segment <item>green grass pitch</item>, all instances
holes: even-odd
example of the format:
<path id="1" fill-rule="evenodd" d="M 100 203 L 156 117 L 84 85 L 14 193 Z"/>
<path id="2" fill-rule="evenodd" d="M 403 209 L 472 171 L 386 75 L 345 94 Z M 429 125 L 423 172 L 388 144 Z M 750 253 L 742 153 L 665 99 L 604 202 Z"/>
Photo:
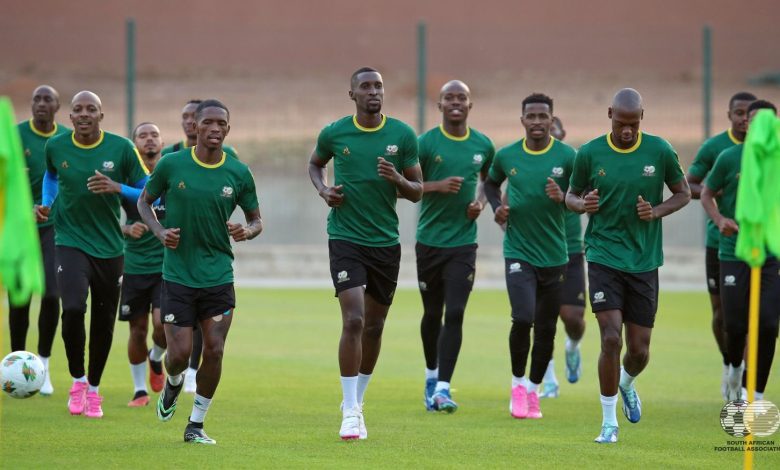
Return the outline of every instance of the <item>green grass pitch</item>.
<path id="1" fill-rule="evenodd" d="M 679 468 L 741 468 L 742 453 L 715 451 L 730 438 L 719 426 L 721 364 L 710 329 L 709 304 L 705 293 L 662 293 L 649 366 L 636 382 L 643 404 L 642 422 L 631 425 L 619 411 L 620 440 L 617 445 L 593 444 L 601 419 L 597 375 L 598 329 L 591 312 L 585 313 L 588 326 L 583 343 L 583 378 L 575 385 L 566 383 L 563 368 L 563 330 L 559 322 L 556 357 L 561 397 L 542 401 L 543 420 L 514 420 L 508 413 L 510 370 L 508 352 L 509 308 L 504 290 L 475 290 L 466 312 L 463 346 L 453 380 L 454 397 L 461 407 L 453 416 L 425 412 L 422 401 L 424 363 L 419 335 L 420 300 L 417 291 L 400 289 L 386 325 L 382 354 L 366 396 L 365 411 L 369 440 L 345 443 L 338 440 L 340 391 L 336 349 L 340 332 L 339 305 L 330 290 L 303 290 L 239 289 L 235 319 L 228 340 L 222 380 L 206 420 L 206 431 L 219 442 L 217 446 L 195 446 L 182 443 L 183 429 L 192 404 L 192 395 L 182 394 L 176 416 L 168 423 L 158 422 L 152 405 L 144 409 L 126 408 L 133 390 L 126 353 L 127 323 L 117 323 L 113 348 L 101 387 L 105 416 L 101 421 L 69 416 L 66 406 L 69 379 L 61 338 L 57 337 L 52 362 L 55 395 L 19 401 L 3 396 L 0 427 L 0 468 L 181 468 L 185 467 L 254 468 L 324 467 L 465 468 L 608 468 L 612 467 Z M 780 452 L 756 452 L 754 468 L 780 468 Z M 780 375 L 775 367 L 766 398 L 780 404 Z M 7 320 L 3 318 L 3 354 L 8 352 Z M 28 339 L 28 349 L 35 346 L 34 330 Z M 780 433 L 767 439 L 780 441 Z"/>

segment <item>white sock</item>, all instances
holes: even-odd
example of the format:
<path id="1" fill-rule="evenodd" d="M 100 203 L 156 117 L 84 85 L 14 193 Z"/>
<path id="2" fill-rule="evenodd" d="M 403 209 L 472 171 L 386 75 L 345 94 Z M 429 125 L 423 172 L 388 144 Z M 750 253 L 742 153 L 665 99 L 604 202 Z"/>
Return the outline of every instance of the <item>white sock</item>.
<path id="1" fill-rule="evenodd" d="M 349 377 L 343 377 L 342 375 L 341 380 L 342 390 L 343 394 L 344 410 L 350 410 L 354 408 L 358 405 L 357 398 L 357 390 L 358 378 L 357 376 Z"/>
<path id="2" fill-rule="evenodd" d="M 437 392 L 450 389 L 450 382 L 438 381 L 435 388 L 435 392 Z"/>
<path id="3" fill-rule="evenodd" d="M 156 362 L 160 362 L 162 359 L 166 349 L 159 346 L 155 344 L 153 344 L 152 348 L 149 353 L 149 359 Z"/>
<path id="4" fill-rule="evenodd" d="M 742 375 L 744 371 L 744 360 L 741 365 L 737 367 L 729 365 L 729 375 L 728 379 L 729 385 L 733 388 L 738 387 L 742 382 Z"/>
<path id="5" fill-rule="evenodd" d="M 536 393 L 538 388 L 539 384 L 536 384 L 529 380 L 528 382 L 527 380 L 527 389 L 528 393 Z"/>
<path id="6" fill-rule="evenodd" d="M 185 374 L 189 377 L 190 376 L 194 378 L 195 376 L 196 378 L 197 371 L 198 370 L 190 367 L 188 367 L 184 373 Z"/>
<path id="7" fill-rule="evenodd" d="M 370 374 L 365 374 L 359 373 L 357 380 L 357 403 L 361 404 L 364 402 L 364 398 L 366 390 L 372 375 Z"/>
<path id="8" fill-rule="evenodd" d="M 632 387 L 636 377 L 632 376 L 626 372 L 624 368 L 621 366 L 620 379 L 619 384 L 621 388 L 627 389 Z"/>
<path id="9" fill-rule="evenodd" d="M 135 392 L 142 391 L 146 392 L 146 361 L 139 364 L 130 364 L 131 371 Z"/>
<path id="10" fill-rule="evenodd" d="M 617 394 L 613 396 L 606 396 L 600 395 L 600 399 L 602 407 L 602 425 L 618 426 L 616 414 L 616 407 L 618 399 L 618 395 Z"/>
<path id="11" fill-rule="evenodd" d="M 46 371 L 48 371 L 49 367 L 49 361 L 50 357 L 46 357 L 40 356 L 39 357 L 43 363 L 44 366 Z"/>
<path id="12" fill-rule="evenodd" d="M 527 387 L 527 380 L 525 376 L 519 377 L 513 376 L 512 381 L 512 388 L 517 387 L 515 386 L 521 385 L 525 387 Z"/>
<path id="13" fill-rule="evenodd" d="M 763 392 L 754 391 L 754 397 L 755 401 L 762 400 L 763 400 L 764 394 Z"/>
<path id="14" fill-rule="evenodd" d="M 568 337 L 567 338 L 565 344 L 565 348 L 567 352 L 571 352 L 575 351 L 578 347 L 581 340 L 574 340 Z"/>
<path id="15" fill-rule="evenodd" d="M 203 423 L 204 419 L 212 400 L 204 397 L 196 393 L 194 399 L 192 411 L 190 416 L 189 421 L 195 423 Z"/>
<path id="16" fill-rule="evenodd" d="M 548 364 L 543 380 L 543 382 L 547 383 L 551 383 L 558 384 L 558 382 L 555 374 L 554 365 L 554 360 L 551 359 Z"/>
<path id="17" fill-rule="evenodd" d="M 98 393 L 99 386 L 95 386 L 90 384 L 88 386 L 88 393 L 93 393 L 91 392 Z"/>
<path id="18" fill-rule="evenodd" d="M 184 379 L 184 375 L 185 374 L 181 373 L 177 375 L 169 375 L 167 380 L 170 384 L 170 385 L 175 387 L 180 385 Z"/>
<path id="19" fill-rule="evenodd" d="M 73 383 L 79 382 L 83 383 L 87 383 L 87 377 L 85 376 L 84 376 L 77 378 L 73 378 Z"/>
<path id="20" fill-rule="evenodd" d="M 427 369 L 426 367 L 425 373 L 426 379 L 438 379 L 438 368 L 434 369 Z"/>

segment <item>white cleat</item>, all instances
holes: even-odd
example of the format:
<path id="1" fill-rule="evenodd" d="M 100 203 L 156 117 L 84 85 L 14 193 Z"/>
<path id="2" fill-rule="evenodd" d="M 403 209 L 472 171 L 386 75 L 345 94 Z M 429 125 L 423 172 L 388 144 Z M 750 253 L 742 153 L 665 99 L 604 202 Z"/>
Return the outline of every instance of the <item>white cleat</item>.
<path id="1" fill-rule="evenodd" d="M 360 438 L 360 424 L 362 420 L 362 414 L 359 407 L 357 406 L 351 409 L 344 410 L 343 415 L 343 419 L 339 433 L 341 440 L 355 440 Z"/>
<path id="2" fill-rule="evenodd" d="M 50 377 L 49 371 L 50 370 L 46 369 L 45 374 L 45 379 L 44 383 L 39 392 L 42 396 L 49 396 L 53 394 L 53 386 L 51 382 Z"/>

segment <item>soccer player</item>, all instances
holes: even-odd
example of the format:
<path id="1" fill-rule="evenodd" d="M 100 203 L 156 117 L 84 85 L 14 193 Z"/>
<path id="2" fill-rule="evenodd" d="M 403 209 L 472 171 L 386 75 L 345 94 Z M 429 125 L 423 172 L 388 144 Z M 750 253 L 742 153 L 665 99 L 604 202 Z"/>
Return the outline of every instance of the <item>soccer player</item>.
<path id="1" fill-rule="evenodd" d="M 553 100 L 546 95 L 535 93 L 523 99 L 521 121 L 527 137 L 498 150 L 485 184 L 485 193 L 494 210 L 495 221 L 500 225 L 506 224 L 504 240 L 505 274 L 511 309 L 512 324 L 509 336 L 509 344 L 512 373 L 510 412 L 513 417 L 521 419 L 538 419 L 542 417 L 539 404 L 539 388 L 552 355 L 567 257 L 565 233 L 565 213 L 564 198 L 576 151 L 550 135 L 553 115 Z M 508 204 L 502 204 L 500 184 L 507 179 Z M 530 375 L 526 375 L 529 350 L 531 354 Z M 531 352 L 531 332 L 534 328 L 533 348 Z"/>
<path id="2" fill-rule="evenodd" d="M 71 131 L 55 121 L 55 116 L 60 106 L 58 93 L 52 86 L 42 85 L 33 90 L 31 105 L 32 118 L 19 123 L 18 128 L 24 151 L 34 204 L 41 205 L 43 175 L 46 169 L 44 149 L 46 142 L 53 137 Z M 54 392 L 49 373 L 49 361 L 59 319 L 59 300 L 56 281 L 56 273 L 53 220 L 38 223 L 38 229 L 45 276 L 45 291 L 40 300 L 40 311 L 38 321 L 38 354 L 46 367 L 45 381 L 40 390 L 41 395 L 48 396 Z M 12 351 L 26 350 L 26 337 L 29 326 L 30 300 L 24 304 L 15 306 L 10 304 L 9 315 L 9 326 Z"/>
<path id="3" fill-rule="evenodd" d="M 467 119 L 472 105 L 469 87 L 459 79 L 446 82 L 440 92 L 438 107 L 442 114 L 442 123 L 419 137 L 419 158 L 423 176 L 423 195 L 417 233 L 416 257 L 419 287 L 424 309 L 421 325 L 421 333 L 426 366 L 426 378 L 424 398 L 426 409 L 453 413 L 458 405 L 451 399 L 450 384 L 462 342 L 462 326 L 466 305 L 474 282 L 477 244 L 477 230 L 476 221 L 486 202 L 482 186 L 495 152 L 492 142 L 483 134 L 468 126 Z"/>
<path id="4" fill-rule="evenodd" d="M 566 201 L 570 211 L 591 214 L 585 236 L 590 302 L 599 324 L 601 339 L 601 351 L 598 364 L 603 420 L 597 443 L 616 443 L 618 438 L 618 425 L 616 415 L 617 393 L 619 388 L 623 399 L 623 412 L 631 423 L 639 422 L 641 415 L 641 403 L 633 382 L 648 364 L 650 340 L 657 309 L 658 289 L 658 268 L 663 262 L 661 219 L 685 206 L 690 201 L 690 191 L 674 150 L 665 139 L 639 131 L 643 113 L 642 97 L 635 89 L 625 88 L 617 92 L 607 112 L 612 124 L 610 132 L 583 145 L 578 152 Z M 623 323 L 627 349 L 620 368 Z M 672 196 L 663 201 L 664 184 L 671 190 Z"/>
<path id="5" fill-rule="evenodd" d="M 720 260 L 720 295 L 725 327 L 729 368 L 727 378 L 726 401 L 745 399 L 741 392 L 742 379 L 745 365 L 743 360 L 747 336 L 750 283 L 750 267 L 735 256 L 736 239 L 739 228 L 735 220 L 737 190 L 739 183 L 743 145 L 739 143 L 726 149 L 718 156 L 701 189 L 701 203 L 720 232 L 718 255 Z M 775 351 L 778 328 L 778 316 L 777 307 L 780 303 L 780 263 L 774 256 L 768 256 L 761 271 L 761 291 L 755 400 L 762 399 L 768 379 Z M 777 115 L 777 108 L 769 101 L 757 100 L 750 103 L 746 110 L 749 121 L 759 109 L 770 109 Z"/>
<path id="6" fill-rule="evenodd" d="M 247 165 L 234 158 L 227 158 L 222 145 L 230 129 L 228 108 L 219 101 L 211 99 L 200 102 L 195 111 L 197 146 L 169 154 L 158 162 L 138 202 L 138 210 L 143 222 L 165 247 L 162 271 L 163 278 L 161 310 L 167 346 L 165 361 L 168 378 L 157 402 L 157 417 L 166 422 L 173 417 L 192 348 L 193 326 L 197 323 L 203 337 L 203 361 L 197 373 L 197 389 L 191 414 L 184 432 L 184 441 L 203 444 L 217 444 L 204 432 L 203 423 L 220 379 L 225 341 L 233 318 L 235 299 L 230 238 L 237 242 L 253 239 L 262 232 L 262 224 L 253 176 Z M 166 209 L 166 228 L 155 217 L 152 204 L 164 193 Z M 231 223 L 229 219 L 237 205 L 243 209 L 247 224 Z"/>
<path id="7" fill-rule="evenodd" d="M 72 415 L 84 415 L 90 418 L 101 418 L 103 414 L 98 388 L 111 346 L 120 290 L 119 284 L 123 266 L 123 239 L 120 224 L 120 195 L 114 181 L 138 187 L 146 182 L 147 172 L 136 149 L 128 139 L 102 130 L 100 126 L 103 116 L 101 98 L 89 91 L 81 91 L 72 98 L 70 117 L 75 131 L 50 138 L 45 147 L 47 171 L 44 175 L 42 205 L 35 208 L 39 222 L 49 219 L 51 203 L 56 197 L 55 237 L 58 283 L 62 304 L 62 333 L 73 383 L 70 393 L 69 410 Z M 89 367 L 86 376 L 84 367 L 86 302 L 88 293 L 91 297 L 89 355 Z"/>
<path id="8" fill-rule="evenodd" d="M 745 92 L 738 92 L 730 98 L 727 116 L 731 124 L 730 128 L 710 138 L 703 143 L 685 177 L 690 185 L 692 198 L 699 199 L 702 189 L 702 182 L 711 170 L 719 154 L 725 150 L 743 142 L 747 129 L 747 107 L 757 99 L 755 95 Z M 711 327 L 723 361 L 723 370 L 721 384 L 721 396 L 726 399 L 729 364 L 727 342 L 721 306 L 720 287 L 720 262 L 718 256 L 720 233 L 712 219 L 707 219 L 706 246 L 706 259 L 705 263 L 707 283 L 710 298 L 712 313 L 712 320 Z"/>
<path id="9" fill-rule="evenodd" d="M 416 134 L 407 124 L 382 114 L 384 90 L 381 74 L 373 68 L 363 67 L 353 73 L 350 82 L 349 98 L 355 102 L 356 114 L 342 118 L 326 126 L 320 133 L 308 167 L 309 176 L 319 195 L 331 209 L 327 226 L 331 276 L 342 312 L 342 332 L 339 347 L 339 361 L 343 397 L 342 408 L 343 419 L 339 434 L 342 439 L 349 440 L 367 437 L 362 408 L 364 395 L 379 355 L 383 328 L 395 292 L 400 262 L 398 219 L 395 206 L 398 195 L 416 203 L 421 199 L 423 191 Z M 335 183 L 330 187 L 327 182 L 326 164 L 334 159 Z"/>
<path id="10" fill-rule="evenodd" d="M 120 320 L 129 322 L 128 355 L 134 387 L 134 396 L 127 406 L 138 407 L 149 405 L 149 396 L 146 387 L 146 360 L 150 365 L 150 384 L 154 392 L 161 392 L 164 384 L 164 376 L 162 368 L 162 357 L 166 347 L 166 341 L 160 316 L 160 304 L 162 280 L 163 247 L 140 218 L 137 207 L 137 196 L 122 199 L 122 205 L 127 215 L 126 222 L 122 227 L 125 238 L 124 270 L 121 294 Z M 143 122 L 134 129 L 132 137 L 147 169 L 152 172 L 161 157 L 162 140 L 159 129 L 153 122 Z M 165 213 L 164 197 L 154 203 L 153 208 L 158 221 L 164 219 Z M 150 308 L 152 313 L 152 348 L 147 350 L 147 335 L 149 327 L 149 316 Z"/>
<path id="11" fill-rule="evenodd" d="M 564 325 L 567 337 L 565 344 L 565 359 L 567 380 L 571 383 L 576 383 L 579 379 L 581 372 L 581 358 L 579 344 L 584 334 L 585 326 L 584 316 L 585 308 L 585 273 L 582 234 L 581 215 L 567 209 L 565 214 L 568 261 L 566 266 L 565 279 L 562 290 L 559 316 Z M 554 367 L 554 360 L 551 359 L 546 370 L 539 398 L 556 398 L 559 393 L 559 386 Z M 550 132 L 552 136 L 559 140 L 564 140 L 566 133 L 561 120 L 554 115 Z"/>

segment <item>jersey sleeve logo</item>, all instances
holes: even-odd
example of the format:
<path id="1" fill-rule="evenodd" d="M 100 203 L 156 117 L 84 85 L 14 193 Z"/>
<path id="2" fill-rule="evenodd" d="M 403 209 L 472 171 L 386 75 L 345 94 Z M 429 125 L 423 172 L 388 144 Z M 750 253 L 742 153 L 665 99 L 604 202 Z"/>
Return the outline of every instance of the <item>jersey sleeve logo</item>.
<path id="1" fill-rule="evenodd" d="M 233 193 L 233 188 L 228 186 L 224 186 L 222 189 L 222 197 L 228 198 L 232 197 Z"/>
<path id="2" fill-rule="evenodd" d="M 473 164 L 480 164 L 483 162 L 484 158 L 485 157 L 481 154 L 475 154 L 473 157 Z"/>
<path id="3" fill-rule="evenodd" d="M 648 166 L 644 166 L 643 172 L 643 176 L 648 177 L 656 176 L 655 175 L 656 169 L 654 166 L 650 165 Z"/>
<path id="4" fill-rule="evenodd" d="M 557 178 L 562 177 L 564 172 L 563 168 L 561 167 L 553 167 L 552 169 L 551 176 Z"/>
<path id="5" fill-rule="evenodd" d="M 399 154 L 398 153 L 398 146 L 396 145 L 388 145 L 386 148 L 386 155 L 390 155 L 390 156 Z"/>
<path id="6" fill-rule="evenodd" d="M 115 165 L 113 161 L 104 161 L 102 165 L 103 170 L 106 171 L 113 171 L 115 167 Z"/>

